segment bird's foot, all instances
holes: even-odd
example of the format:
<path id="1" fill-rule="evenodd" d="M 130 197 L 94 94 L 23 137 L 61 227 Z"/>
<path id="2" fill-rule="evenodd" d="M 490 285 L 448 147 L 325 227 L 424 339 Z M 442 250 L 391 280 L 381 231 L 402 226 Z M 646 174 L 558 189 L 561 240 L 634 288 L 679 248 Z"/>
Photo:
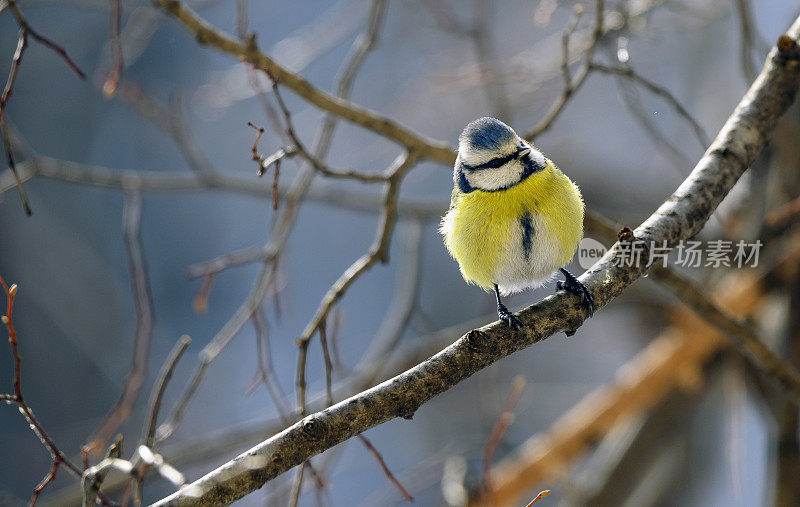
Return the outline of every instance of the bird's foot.
<path id="1" fill-rule="evenodd" d="M 557 290 L 565 290 L 574 294 L 580 297 L 582 306 L 587 309 L 590 317 L 592 317 L 595 307 L 594 297 L 584 284 L 568 271 L 562 268 L 560 270 L 565 276 L 565 282 L 557 281 Z"/>
<path id="2" fill-rule="evenodd" d="M 499 304 L 497 308 L 498 316 L 500 320 L 504 322 L 512 329 L 516 331 L 520 330 L 523 325 L 520 319 L 506 308 L 503 304 Z"/>

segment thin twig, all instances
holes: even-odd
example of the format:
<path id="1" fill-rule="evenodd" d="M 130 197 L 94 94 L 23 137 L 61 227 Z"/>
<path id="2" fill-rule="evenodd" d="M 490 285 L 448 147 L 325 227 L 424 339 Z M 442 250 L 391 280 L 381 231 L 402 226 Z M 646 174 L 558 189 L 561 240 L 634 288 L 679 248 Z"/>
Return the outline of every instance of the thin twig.
<path id="1" fill-rule="evenodd" d="M 115 94 L 121 78 L 124 67 L 121 36 L 121 19 L 122 13 L 121 0 L 109 0 L 110 4 L 110 36 L 112 48 L 112 69 L 107 78 L 102 88 L 103 95 L 106 97 L 111 97 Z"/>
<path id="2" fill-rule="evenodd" d="M 315 171 L 309 164 L 300 169 L 287 195 L 282 213 L 278 219 L 269 241 L 263 248 L 264 264 L 251 291 L 246 300 L 220 331 L 200 353 L 200 363 L 183 394 L 179 399 L 167 421 L 157 429 L 157 437 L 160 443 L 172 434 L 182 418 L 185 411 L 204 378 L 207 368 L 219 353 L 261 305 L 275 279 L 275 261 L 287 240 L 296 218 L 299 206 L 311 184 Z M 343 103 L 349 98 L 355 78 L 366 57 L 376 44 L 382 25 L 383 15 L 377 15 L 386 8 L 387 0 L 374 0 L 371 10 L 367 29 L 364 35 L 355 42 L 352 50 L 343 64 L 341 74 L 338 78 L 337 93 L 338 101 Z M 324 160 L 330 147 L 335 129 L 337 118 L 332 114 L 327 114 L 323 119 L 319 135 L 314 147 L 314 159 Z M 261 64 L 253 64 L 263 69 Z"/>
<path id="3" fill-rule="evenodd" d="M 507 397 L 502 411 L 490 433 L 484 448 L 482 464 L 482 489 L 486 492 L 490 492 L 492 488 L 492 484 L 491 469 L 496 451 L 506 432 L 513 422 L 515 408 L 521 397 L 527 384 L 525 377 L 520 375 L 514 378 L 511 388 Z M 490 496 L 485 499 L 492 504 Z"/>
<path id="4" fill-rule="evenodd" d="M 19 163 L 20 178 L 23 183 L 35 177 L 90 187 L 107 189 L 125 193 L 131 186 L 146 194 L 171 194 L 212 191 L 259 197 L 272 197 L 272 186 L 255 184 L 251 178 L 227 174 L 217 175 L 212 182 L 201 181 L 195 174 L 179 171 L 129 170 L 67 161 L 37 154 L 32 158 Z M 305 195 L 306 200 L 360 213 L 373 215 L 382 209 L 382 198 L 381 194 L 322 184 L 310 186 Z M 439 220 L 447 208 L 450 201 L 440 198 L 428 198 L 401 196 L 398 202 L 398 215 L 404 218 L 424 220 Z M 224 268 L 255 261 L 264 261 L 264 245 L 233 252 L 232 256 L 245 255 L 245 261 L 231 259 L 232 263 Z M 190 277 L 203 276 L 213 270 L 211 265 L 226 258 L 227 254 L 216 259 L 193 265 L 190 269 Z M 0 175 L 0 193 L 14 189 L 16 185 L 12 175 L 7 172 Z M 288 199 L 290 195 L 290 187 L 279 187 L 279 198 Z"/>
<path id="5" fill-rule="evenodd" d="M 277 82 L 273 82 L 273 94 L 280 109 L 283 115 L 287 134 L 293 143 L 293 146 L 280 150 L 274 155 L 269 157 L 266 161 L 254 151 L 254 160 L 259 160 L 260 164 L 259 175 L 263 174 L 266 162 L 275 157 L 281 152 L 286 153 L 296 154 L 300 156 L 324 176 L 336 178 L 351 179 L 366 183 L 386 182 L 388 177 L 383 174 L 370 174 L 361 172 L 353 169 L 343 170 L 337 170 L 330 167 L 312 155 L 304 146 L 295 131 L 291 117 L 291 114 L 281 96 Z M 259 138 L 264 128 L 259 128 L 254 125 L 250 124 L 254 128 L 259 129 Z M 274 162 L 279 162 L 282 157 L 278 157 Z"/>
<path id="6" fill-rule="evenodd" d="M 254 380 L 254 386 L 256 381 L 263 382 L 278 412 L 281 422 L 285 425 L 291 424 L 291 408 L 287 405 L 286 396 L 282 389 L 279 381 L 276 377 L 272 357 L 271 346 L 269 340 L 269 334 L 266 319 L 262 308 L 254 313 L 252 319 L 256 334 L 257 371 Z"/>
<path id="7" fill-rule="evenodd" d="M 258 163 L 257 175 L 261 177 L 271 166 L 275 167 L 272 189 L 273 210 L 278 210 L 278 186 L 281 162 L 285 159 L 295 157 L 299 152 L 296 146 L 283 148 L 266 157 L 260 154 L 258 150 L 258 144 L 264 132 L 264 128 L 257 126 L 250 121 L 246 124 L 257 131 L 256 137 L 253 145 L 251 158 Z"/>
<path id="8" fill-rule="evenodd" d="M 678 173 L 684 176 L 691 166 L 691 159 L 680 149 L 672 143 L 657 125 L 651 113 L 645 109 L 635 83 L 618 74 L 615 78 L 620 94 L 620 99 L 622 103 L 638 123 L 645 135 L 650 138 L 653 148 L 662 153 L 664 159 L 674 167 Z"/>
<path id="9" fill-rule="evenodd" d="M 6 311 L 1 320 L 7 328 L 14 361 L 14 374 L 13 378 L 14 394 L 4 396 L 6 403 L 15 403 L 26 420 L 30 428 L 51 454 L 52 464 L 50 472 L 35 489 L 31 504 L 35 504 L 41 492 L 54 478 L 59 467 L 63 465 L 76 476 L 80 477 L 82 472 L 78 467 L 69 460 L 55 444 L 34 415 L 28 404 L 24 401 L 21 386 L 21 357 L 18 346 L 17 336 L 13 320 L 13 309 L 15 297 L 19 288 L 15 283 L 9 287 L 0 275 L 0 283 L 6 295 L 7 300 Z"/>
<path id="10" fill-rule="evenodd" d="M 753 59 L 753 53 L 755 42 L 755 29 L 753 19 L 752 7 L 749 0 L 735 0 L 736 13 L 739 21 L 741 34 L 740 47 L 740 63 L 742 72 L 747 84 L 752 83 L 757 75 L 757 71 Z"/>
<path id="11" fill-rule="evenodd" d="M 412 153 L 406 153 L 398 157 L 386 173 L 388 180 L 385 191 L 384 204 L 384 211 L 375 238 L 369 252 L 363 255 L 350 266 L 329 289 L 311 320 L 307 325 L 297 342 L 299 348 L 297 378 L 299 413 L 305 415 L 305 366 L 308 346 L 313 336 L 323 324 L 332 308 L 352 284 L 357 279 L 373 265 L 380 260 L 384 262 L 388 261 L 388 249 L 396 218 L 396 202 L 400 184 L 403 176 L 416 162 L 416 155 Z"/>
<path id="12" fill-rule="evenodd" d="M 493 115 L 509 123 L 513 120 L 506 87 L 505 69 L 495 50 L 491 29 L 492 19 L 492 6 L 488 0 L 474 0 L 470 23 L 466 24 L 458 19 L 458 11 L 442 0 L 426 0 L 421 3 L 434 18 L 438 26 L 449 33 L 469 39 L 472 45 L 481 84 L 486 94 L 486 98 Z"/>
<path id="13" fill-rule="evenodd" d="M 364 370 L 384 359 L 395 347 L 400 340 L 415 309 L 420 289 L 419 283 L 421 266 L 422 242 L 422 225 L 417 221 L 410 221 L 406 226 L 402 235 L 400 261 L 395 277 L 395 290 L 389 305 L 389 311 L 383 319 L 381 326 L 357 365 L 355 370 Z"/>
<path id="14" fill-rule="evenodd" d="M 596 70 L 608 74 L 622 76 L 644 87 L 652 93 L 661 97 L 671 105 L 675 110 L 691 127 L 701 147 L 706 148 L 710 143 L 709 137 L 703 128 L 687 109 L 665 88 L 645 78 L 636 72 L 628 65 L 624 67 L 612 67 L 592 62 L 589 66 L 591 70 Z"/>
<path id="15" fill-rule="evenodd" d="M 413 498 L 397 478 L 391 472 L 381 454 L 368 438 L 362 434 L 358 435 L 359 440 L 363 443 L 369 452 L 373 454 L 373 455 L 379 463 L 383 472 L 391 482 L 399 491 L 407 502 L 413 502 Z"/>
<path id="16" fill-rule="evenodd" d="M 191 343 L 191 338 L 186 335 L 182 335 L 166 359 L 158 376 L 151 397 L 149 405 L 147 423 L 140 442 L 150 448 L 154 448 L 155 440 L 155 432 L 158 415 L 165 391 L 168 384 L 181 357 Z"/>
<path id="17" fill-rule="evenodd" d="M 27 46 L 27 40 L 28 32 L 27 28 L 22 27 L 19 31 L 18 43 L 13 58 L 7 81 L 2 96 L 0 96 L 0 129 L 1 127 L 6 153 L 7 163 L 14 177 L 16 185 L 18 189 L 25 213 L 30 216 L 32 212 L 28 202 L 27 197 L 18 173 L 13 152 L 5 114 L 5 108 L 13 90 L 14 85 L 24 52 Z"/>
<path id="18" fill-rule="evenodd" d="M 181 101 L 178 95 L 173 95 L 170 100 L 169 108 L 163 106 L 160 102 L 146 94 L 139 84 L 123 79 L 119 84 L 117 97 L 128 104 L 145 119 L 159 129 L 170 135 L 191 170 L 196 174 L 198 179 L 213 189 L 217 184 L 218 174 L 202 149 L 193 136 L 183 117 Z"/>
<path id="19" fill-rule="evenodd" d="M 596 0 L 596 18 L 590 44 L 584 55 L 583 64 L 574 77 L 569 77 L 568 66 L 569 57 L 568 53 L 569 39 L 577 21 L 570 21 L 564 35 L 566 40 L 562 45 L 562 71 L 564 75 L 565 83 L 561 93 L 539 124 L 523 136 L 527 140 L 532 141 L 552 126 L 571 98 L 585 82 L 591 71 L 591 63 L 597 46 L 603 36 L 604 0 Z M 573 20 L 582 15 L 582 10 L 575 10 Z"/>
<path id="20" fill-rule="evenodd" d="M 212 46 L 239 59 L 243 59 L 258 68 L 270 73 L 275 81 L 286 86 L 311 103 L 326 111 L 390 139 L 410 150 L 414 150 L 420 156 L 451 165 L 455 158 L 454 150 L 445 144 L 433 141 L 415 133 L 391 119 L 327 93 L 313 86 L 303 77 L 290 71 L 259 50 L 253 44 L 241 42 L 217 30 L 182 2 L 177 0 L 154 0 L 160 7 L 178 20 L 196 39 L 200 43 Z M 380 19 L 371 26 L 380 26 Z"/>
<path id="21" fill-rule="evenodd" d="M 217 273 L 213 272 L 204 276 L 198 289 L 192 304 L 193 310 L 198 314 L 205 314 L 208 308 L 208 300 L 215 281 Z"/>
<path id="22" fill-rule="evenodd" d="M 54 457 L 52 463 L 51 468 L 49 472 L 35 488 L 33 494 L 31 501 L 31 506 L 35 506 L 40 494 L 46 486 L 52 482 L 56 477 L 57 472 L 61 463 L 60 457 Z"/>
<path id="23" fill-rule="evenodd" d="M 171 379 L 178 362 L 185 351 L 191 343 L 191 339 L 188 335 L 183 335 L 174 346 L 164 363 L 157 378 L 150 400 L 148 412 L 147 422 L 139 444 L 151 449 L 155 449 L 155 435 L 156 425 L 161 404 L 167 385 Z M 135 482 L 135 497 L 138 503 L 140 503 L 144 479 L 146 472 L 147 465 L 145 464 L 140 472 L 133 478 Z"/>
<path id="24" fill-rule="evenodd" d="M 140 232 L 142 208 L 142 197 L 140 192 L 133 190 L 126 194 L 123 216 L 123 229 L 126 248 L 128 254 L 131 285 L 134 297 L 136 316 L 136 328 L 133 347 L 133 353 L 131 369 L 125 381 L 118 401 L 101 423 L 88 444 L 89 449 L 102 449 L 120 425 L 129 417 L 142 385 L 146 379 L 149 354 L 154 325 L 154 310 L 145 256 L 142 245 Z"/>
<path id="25" fill-rule="evenodd" d="M 549 490 L 544 490 L 540 492 L 539 492 L 536 497 L 533 498 L 526 506 L 526 507 L 530 507 L 537 502 L 542 499 L 548 497 L 551 491 Z"/>
<path id="26" fill-rule="evenodd" d="M 294 484 L 291 495 L 289 505 L 291 507 L 295 507 L 297 506 L 302 488 L 304 473 L 304 471 L 307 465 L 307 462 L 303 462 L 298 469 Z"/>
<path id="27" fill-rule="evenodd" d="M 584 5 L 582 4 L 576 4 L 573 9 L 573 13 L 565 29 L 562 34 L 562 44 L 561 73 L 564 80 L 564 86 L 568 88 L 572 87 L 573 83 L 569 66 L 570 64 L 570 57 L 569 48 L 570 40 L 585 10 Z"/>
<path id="28" fill-rule="evenodd" d="M 332 389 L 332 374 L 333 366 L 328 345 L 327 330 L 327 319 L 320 324 L 319 329 L 320 343 L 323 355 L 325 370 L 325 382 L 326 402 L 328 406 L 333 405 L 334 401 Z"/>
<path id="29" fill-rule="evenodd" d="M 101 467 L 96 469 L 98 473 L 92 474 L 88 465 L 88 452 L 85 448 L 81 450 L 84 457 L 84 470 L 81 480 L 83 484 L 83 505 L 92 506 L 96 505 L 96 499 L 100 493 L 100 489 L 104 482 L 107 474 L 111 470 Z M 118 434 L 114 442 L 108 448 L 103 461 L 119 459 L 122 452 L 123 434 Z M 129 497 L 126 493 L 125 498 Z"/>
<path id="30" fill-rule="evenodd" d="M 31 27 L 19 9 L 15 0 L 7 0 L 10 7 L 19 27 L 26 30 L 30 36 L 34 38 L 38 42 L 44 45 L 59 55 L 71 69 L 80 79 L 85 80 L 86 76 L 78 67 L 67 54 L 66 50 L 48 38 L 40 34 Z"/>

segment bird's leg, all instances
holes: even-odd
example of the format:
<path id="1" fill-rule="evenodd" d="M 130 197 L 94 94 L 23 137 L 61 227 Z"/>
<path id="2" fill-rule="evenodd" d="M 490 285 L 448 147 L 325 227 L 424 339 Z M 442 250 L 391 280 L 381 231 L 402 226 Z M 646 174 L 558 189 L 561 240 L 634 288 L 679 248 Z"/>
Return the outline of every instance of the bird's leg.
<path id="1" fill-rule="evenodd" d="M 577 278 L 564 268 L 560 268 L 560 270 L 565 276 L 565 282 L 557 281 L 557 289 L 562 291 L 562 289 L 575 294 L 580 297 L 582 305 L 589 311 L 589 317 L 593 316 L 595 305 L 594 299 L 590 291 Z"/>
<path id="2" fill-rule="evenodd" d="M 499 289 L 497 284 L 494 284 L 494 288 L 497 304 L 497 310 L 499 319 L 506 323 L 509 327 L 515 330 L 519 330 L 522 326 L 520 319 L 507 309 L 505 305 L 501 302 Z"/>

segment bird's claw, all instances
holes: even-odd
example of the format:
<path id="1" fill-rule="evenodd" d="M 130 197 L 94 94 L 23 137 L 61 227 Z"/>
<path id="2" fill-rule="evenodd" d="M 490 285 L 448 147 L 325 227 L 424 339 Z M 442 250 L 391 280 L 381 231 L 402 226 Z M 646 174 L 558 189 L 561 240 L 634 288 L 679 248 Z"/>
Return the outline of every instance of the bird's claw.
<path id="1" fill-rule="evenodd" d="M 518 331 L 523 327 L 522 321 L 518 317 L 503 306 L 498 308 L 498 316 L 500 320 L 504 322 L 513 330 Z"/>
<path id="2" fill-rule="evenodd" d="M 565 282 L 557 281 L 557 290 L 565 290 L 576 295 L 581 299 L 581 304 L 588 310 L 589 318 L 593 316 L 595 305 L 594 297 L 584 284 L 573 275 L 565 270 L 561 270 L 565 275 Z"/>

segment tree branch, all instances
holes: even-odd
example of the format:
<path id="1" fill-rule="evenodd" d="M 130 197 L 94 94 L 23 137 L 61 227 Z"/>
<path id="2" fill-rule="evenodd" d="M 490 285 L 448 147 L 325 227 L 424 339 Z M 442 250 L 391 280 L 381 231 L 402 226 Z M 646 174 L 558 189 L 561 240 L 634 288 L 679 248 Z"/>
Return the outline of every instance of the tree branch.
<path id="1" fill-rule="evenodd" d="M 569 463 L 575 460 L 593 442 L 609 432 L 621 422 L 636 414 L 640 414 L 654 406 L 671 391 L 694 376 L 725 344 L 724 333 L 710 326 L 685 309 L 679 308 L 673 317 L 673 325 L 655 338 L 631 360 L 619 368 L 614 381 L 594 390 L 554 422 L 548 430 L 530 438 L 493 469 L 492 474 L 497 480 L 491 493 L 496 503 L 502 505 L 518 503 L 528 491 L 545 481 L 552 478 Z M 765 280 L 776 272 L 786 271 L 787 266 L 796 264 L 800 255 L 800 246 L 796 240 L 771 269 L 756 275 L 750 272 L 736 271 L 730 274 L 718 284 L 715 292 L 727 308 L 741 316 L 754 315 L 763 304 L 769 289 Z"/>
<path id="2" fill-rule="evenodd" d="M 587 315 L 577 296 L 561 291 L 525 309 L 518 315 L 524 326 L 518 333 L 497 322 L 470 332 L 436 355 L 394 378 L 302 420 L 156 504 L 161 505 L 196 505 L 212 503 L 229 503 L 250 493 L 271 479 L 323 451 L 370 428 L 396 417 L 411 418 L 419 406 L 497 360 L 545 339 L 560 331 L 576 329 Z M 799 18 L 771 52 L 761 73 L 692 172 L 667 201 L 636 229 L 634 236 L 650 245 L 651 241 L 671 247 L 697 234 L 719 204 L 766 143 L 777 120 L 794 100 L 800 78 L 800 54 L 796 41 L 800 34 Z M 621 246 L 617 244 L 580 279 L 593 293 L 597 308 L 605 306 L 646 271 L 646 266 L 616 265 Z M 185 16 L 180 3 L 166 0 L 157 0 L 177 16 Z M 257 53 L 249 51 L 248 56 L 257 57 Z"/>
<path id="3" fill-rule="evenodd" d="M 426 138 L 413 132 L 406 127 L 385 116 L 325 92 L 315 87 L 303 77 L 290 71 L 259 50 L 253 37 L 246 42 L 242 42 L 221 32 L 197 15 L 194 11 L 179 0 L 152 0 L 159 6 L 178 20 L 196 39 L 198 43 L 210 46 L 250 63 L 256 67 L 269 73 L 276 82 L 289 88 L 309 102 L 324 110 L 394 141 L 420 156 L 451 165 L 455 159 L 455 152 L 451 147 L 443 143 Z"/>
<path id="4" fill-rule="evenodd" d="M 283 210 L 274 227 L 270 239 L 263 248 L 264 264 L 250 293 L 245 301 L 212 340 L 200 353 L 200 363 L 184 393 L 180 398 L 167 422 L 161 425 L 158 431 L 160 442 L 168 437 L 175 429 L 192 398 L 202 382 L 207 368 L 218 354 L 249 319 L 262 303 L 274 282 L 277 258 L 288 238 L 295 221 L 299 207 L 309 188 L 315 174 L 314 168 L 309 164 L 304 164 L 295 178 L 288 192 Z M 374 47 L 381 29 L 383 17 L 381 13 L 385 7 L 385 0 L 374 0 L 372 7 L 367 29 L 354 43 L 351 51 L 341 67 L 341 74 L 337 80 L 337 94 L 344 102 L 351 94 L 353 82 L 367 55 Z M 331 145 L 337 120 L 332 114 L 326 114 L 322 121 L 318 136 L 315 142 L 313 151 L 315 159 L 322 160 L 326 157 Z"/>
<path id="5" fill-rule="evenodd" d="M 87 446 L 88 450 L 99 450 L 104 447 L 115 431 L 129 416 L 138 397 L 139 392 L 147 376 L 148 359 L 155 321 L 154 307 L 140 230 L 142 210 L 142 197 L 140 192 L 133 191 L 126 194 L 123 215 L 123 229 L 126 248 L 129 260 L 129 270 L 136 315 L 136 328 L 133 347 L 131 368 L 127 376 L 117 402 L 98 427 Z"/>

